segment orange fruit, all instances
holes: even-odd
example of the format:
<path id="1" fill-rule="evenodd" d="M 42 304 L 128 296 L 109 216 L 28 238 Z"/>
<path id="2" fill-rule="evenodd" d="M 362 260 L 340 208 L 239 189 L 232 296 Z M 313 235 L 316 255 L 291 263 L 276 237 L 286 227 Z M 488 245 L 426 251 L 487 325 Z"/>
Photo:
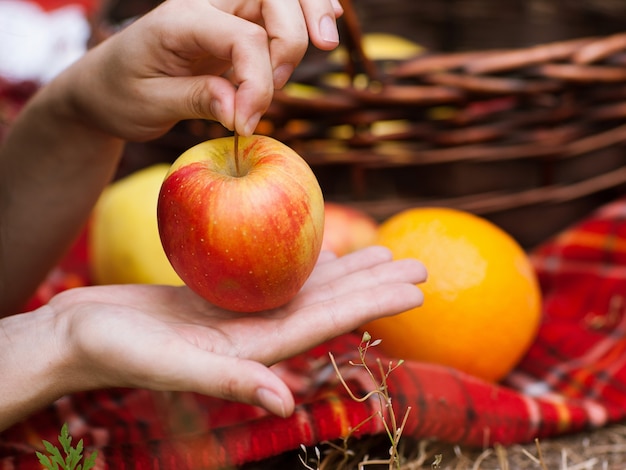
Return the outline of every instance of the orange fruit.
<path id="1" fill-rule="evenodd" d="M 498 381 L 508 374 L 522 358 L 536 336 L 540 320 L 541 306 L 541 294 L 535 272 L 526 253 L 512 237 L 500 228 L 485 219 L 466 212 L 445 208 L 413 208 L 397 214 L 382 223 L 379 229 L 378 243 L 391 249 L 395 258 L 416 258 L 423 262 L 428 272 L 428 279 L 421 287 L 424 294 L 424 305 L 395 316 L 377 320 L 364 326 L 361 331 L 368 331 L 374 339 L 381 339 L 380 350 L 395 358 L 435 363 L 450 366 L 488 381 Z"/>

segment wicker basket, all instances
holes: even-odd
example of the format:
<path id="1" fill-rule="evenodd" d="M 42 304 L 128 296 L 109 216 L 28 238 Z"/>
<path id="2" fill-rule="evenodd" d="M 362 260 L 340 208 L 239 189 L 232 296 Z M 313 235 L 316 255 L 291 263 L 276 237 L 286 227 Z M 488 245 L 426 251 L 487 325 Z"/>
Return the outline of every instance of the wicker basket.
<path id="1" fill-rule="evenodd" d="M 330 62 L 328 54 L 309 54 L 292 80 L 307 86 L 308 97 L 280 91 L 258 129 L 294 147 L 314 168 L 327 199 L 353 204 L 381 220 L 405 208 L 427 205 L 455 207 L 481 214 L 507 229 L 526 247 L 533 246 L 618 194 L 626 187 L 626 33 L 570 38 L 533 46 L 420 54 L 407 60 L 376 62 L 368 59 L 360 46 L 362 36 L 360 11 L 346 0 L 342 37 L 350 52 L 346 63 Z M 167 159 L 195 142 L 228 134 L 217 124 L 193 121 L 180 124 L 148 151 L 152 158 Z M 348 87 L 329 84 L 329 74 L 341 72 L 353 79 Z M 365 76 L 365 85 L 357 85 L 357 81 Z M 406 0 L 405 9 L 416 3 Z"/>

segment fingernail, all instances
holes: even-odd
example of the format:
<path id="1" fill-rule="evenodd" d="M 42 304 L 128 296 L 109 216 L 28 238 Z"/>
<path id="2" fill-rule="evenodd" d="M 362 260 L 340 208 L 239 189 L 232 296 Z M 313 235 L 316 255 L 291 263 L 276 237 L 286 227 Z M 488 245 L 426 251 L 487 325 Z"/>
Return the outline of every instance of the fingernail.
<path id="1" fill-rule="evenodd" d="M 336 23 L 334 19 L 330 15 L 326 15 L 321 18 L 320 23 L 320 34 L 323 39 L 328 42 L 337 43 L 339 42 L 339 37 Z"/>
<path id="2" fill-rule="evenodd" d="M 294 67 L 290 64 L 283 64 L 275 68 L 273 73 L 274 87 L 278 89 L 282 88 L 286 83 L 290 77 L 294 70 Z"/>
<path id="3" fill-rule="evenodd" d="M 285 407 L 282 399 L 276 394 L 270 390 L 263 388 L 259 388 L 256 392 L 257 399 L 262 406 L 269 411 L 281 417 L 286 417 Z"/>

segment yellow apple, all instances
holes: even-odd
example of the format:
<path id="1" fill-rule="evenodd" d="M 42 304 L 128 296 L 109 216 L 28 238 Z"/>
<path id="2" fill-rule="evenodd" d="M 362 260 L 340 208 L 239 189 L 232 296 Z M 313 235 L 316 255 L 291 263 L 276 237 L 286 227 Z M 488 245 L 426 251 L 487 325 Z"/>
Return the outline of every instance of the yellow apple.
<path id="1" fill-rule="evenodd" d="M 99 284 L 117 284 L 132 283 L 182 285 L 182 281 L 174 271 L 165 255 L 160 241 L 157 224 L 156 210 L 159 190 L 170 165 L 165 163 L 154 165 L 131 174 L 111 184 L 104 190 L 93 211 L 89 231 L 90 268 L 93 282 Z"/>
<path id="2" fill-rule="evenodd" d="M 405 60 L 424 52 L 424 48 L 410 39 L 395 34 L 378 32 L 365 33 L 362 39 L 362 47 L 364 52 L 369 59 L 381 61 L 388 60 Z M 347 52 L 343 46 L 338 46 L 329 56 L 329 61 L 343 65 L 348 61 Z"/>

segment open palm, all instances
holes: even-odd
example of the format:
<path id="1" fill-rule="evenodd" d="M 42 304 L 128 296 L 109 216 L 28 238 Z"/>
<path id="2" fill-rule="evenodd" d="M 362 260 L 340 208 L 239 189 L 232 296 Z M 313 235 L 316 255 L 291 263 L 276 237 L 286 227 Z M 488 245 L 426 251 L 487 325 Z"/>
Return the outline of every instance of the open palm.
<path id="1" fill-rule="evenodd" d="M 64 341 L 71 345 L 74 360 L 86 381 L 80 388 L 115 386 L 143 387 L 160 390 L 185 390 L 262 405 L 279 414 L 288 414 L 293 406 L 288 389 L 266 366 L 304 351 L 333 337 L 348 332 L 373 319 L 401 312 L 422 303 L 422 294 L 414 284 L 425 281 L 426 274 L 422 265 L 415 260 L 392 261 L 389 251 L 380 247 L 372 247 L 338 259 L 324 251 L 313 273 L 297 296 L 281 308 L 253 314 L 229 312 L 209 304 L 186 287 L 135 285 L 89 287 L 68 291 L 54 298 L 50 303 L 68 336 Z M 260 388 L 280 398 L 281 405 L 273 407 L 259 397 Z"/>

